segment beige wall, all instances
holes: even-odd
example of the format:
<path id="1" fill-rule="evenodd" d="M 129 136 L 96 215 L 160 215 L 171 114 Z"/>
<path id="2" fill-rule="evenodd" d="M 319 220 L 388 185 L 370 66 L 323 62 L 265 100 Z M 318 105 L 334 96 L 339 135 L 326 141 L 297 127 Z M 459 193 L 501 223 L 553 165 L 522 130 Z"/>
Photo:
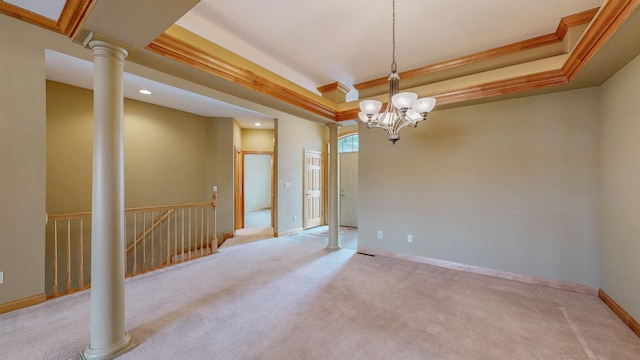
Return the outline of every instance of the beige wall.
<path id="1" fill-rule="evenodd" d="M 635 320 L 640 321 L 640 184 L 640 141 L 640 103 L 638 99 L 638 89 L 640 85 L 640 57 L 637 57 L 610 79 L 602 87 L 602 110 L 600 122 L 601 139 L 600 146 L 601 221 L 602 227 L 601 258 L 601 288 L 629 313 Z"/>
<path id="2" fill-rule="evenodd" d="M 0 269 L 4 274 L 4 283 L 0 285 L 0 304 L 26 298 L 44 293 L 44 242 L 46 149 L 45 145 L 46 135 L 45 90 L 44 86 L 45 76 L 43 37 L 43 30 L 5 16 L 0 16 L 0 80 L 0 262 Z"/>
<path id="3" fill-rule="evenodd" d="M 591 88 L 433 112 L 427 123 L 403 130 L 400 141 L 394 145 L 388 142 L 385 131 L 360 126 L 359 181 L 359 236 L 360 246 L 478 266 L 503 271 L 593 286 L 599 286 L 596 147 L 598 106 L 598 89 Z M 377 239 L 376 231 L 383 231 L 384 239 Z M 413 234 L 413 244 L 406 241 L 408 234 Z"/>
<path id="4" fill-rule="evenodd" d="M 277 205 L 276 232 L 281 233 L 302 228 L 303 204 L 303 177 L 304 149 L 323 151 L 323 143 L 327 141 L 326 126 L 289 115 L 282 114 L 276 121 L 276 135 L 277 139 L 276 162 L 277 166 L 276 179 L 276 198 Z M 284 188 L 284 183 L 291 183 L 292 188 Z"/>
<path id="5" fill-rule="evenodd" d="M 217 221 L 217 236 L 220 242 L 223 238 L 223 234 L 230 234 L 234 232 L 234 150 L 235 128 L 237 124 L 233 118 L 211 118 L 208 124 L 207 132 L 208 142 L 206 159 L 207 179 L 208 190 L 210 195 L 213 186 L 217 186 L 218 192 Z"/>
<path id="6" fill-rule="evenodd" d="M 233 145 L 239 149 L 242 149 L 243 144 L 242 141 L 242 130 L 238 123 L 237 123 L 234 118 L 233 123 Z"/>
<path id="7" fill-rule="evenodd" d="M 126 98 L 124 103 L 125 195 L 126 208 L 135 207 L 207 201 L 210 193 L 206 180 L 205 158 L 207 147 L 207 118 L 163 107 L 132 100 Z M 47 81 L 47 212 L 54 214 L 91 210 L 92 144 L 92 91 L 55 82 Z"/>
<path id="8" fill-rule="evenodd" d="M 274 148 L 275 130 L 263 129 L 242 129 L 241 133 L 242 135 L 242 151 L 258 151 L 273 152 Z"/>

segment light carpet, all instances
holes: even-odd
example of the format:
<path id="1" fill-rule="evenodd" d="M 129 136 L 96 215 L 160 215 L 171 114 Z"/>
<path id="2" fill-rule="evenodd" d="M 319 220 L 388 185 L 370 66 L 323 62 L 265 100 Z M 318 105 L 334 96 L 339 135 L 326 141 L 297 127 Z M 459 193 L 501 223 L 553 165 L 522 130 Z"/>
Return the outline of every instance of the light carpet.
<path id="1" fill-rule="evenodd" d="M 606 359 L 619 360 L 640 358 L 640 339 L 596 297 L 451 270 L 389 258 L 360 255 L 350 250 L 328 252 L 320 245 L 282 238 L 225 246 L 218 254 L 126 280 L 127 328 L 138 346 L 118 359 L 523 359 Z M 89 340 L 89 290 L 25 309 L 0 315 L 0 359 L 76 359 Z"/>

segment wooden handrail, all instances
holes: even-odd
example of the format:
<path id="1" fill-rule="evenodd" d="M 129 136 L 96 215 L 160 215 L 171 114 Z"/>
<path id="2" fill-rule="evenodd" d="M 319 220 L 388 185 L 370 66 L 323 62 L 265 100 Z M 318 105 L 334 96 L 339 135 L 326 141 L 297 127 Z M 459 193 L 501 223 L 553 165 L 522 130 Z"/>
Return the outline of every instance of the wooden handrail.
<path id="1" fill-rule="evenodd" d="M 141 235 L 135 240 L 135 242 L 128 246 L 126 250 L 127 253 L 132 249 L 134 245 L 136 245 L 141 241 L 159 225 L 176 210 L 174 209 L 168 209 L 167 213 L 166 213 L 159 219 L 148 229 Z"/>
<path id="2" fill-rule="evenodd" d="M 177 209 L 193 207 L 215 206 L 214 201 L 208 201 L 206 202 L 192 203 L 184 204 L 143 207 L 125 209 L 125 213 L 137 212 L 144 211 L 151 211 Z M 82 218 L 91 216 L 92 212 L 77 212 L 75 213 L 61 214 L 51 215 L 47 215 L 47 222 L 51 221 Z"/>

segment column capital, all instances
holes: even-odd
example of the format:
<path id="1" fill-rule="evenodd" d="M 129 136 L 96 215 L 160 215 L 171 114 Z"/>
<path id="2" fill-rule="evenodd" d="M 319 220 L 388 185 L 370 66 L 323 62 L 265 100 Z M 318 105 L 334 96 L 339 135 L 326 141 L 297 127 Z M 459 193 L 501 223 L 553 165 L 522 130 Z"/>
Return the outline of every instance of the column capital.
<path id="1" fill-rule="evenodd" d="M 326 124 L 326 126 L 331 130 L 337 131 L 342 125 L 336 122 L 331 122 Z"/>
<path id="2" fill-rule="evenodd" d="M 93 51 L 94 56 L 99 55 L 111 55 L 116 57 L 120 60 L 124 60 L 128 55 L 128 51 L 122 47 L 114 44 L 107 41 L 99 40 L 91 40 L 88 45 Z"/>

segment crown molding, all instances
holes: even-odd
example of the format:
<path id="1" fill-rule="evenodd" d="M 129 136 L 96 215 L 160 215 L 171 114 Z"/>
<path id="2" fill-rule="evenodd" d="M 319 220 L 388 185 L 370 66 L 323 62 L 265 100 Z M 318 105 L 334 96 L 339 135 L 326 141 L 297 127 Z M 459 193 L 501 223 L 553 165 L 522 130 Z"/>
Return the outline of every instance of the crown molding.
<path id="1" fill-rule="evenodd" d="M 586 64 L 600 49 L 622 24 L 628 17 L 640 4 L 640 0 L 618 0 L 616 1 L 608 1 L 602 6 L 592 22 L 588 26 L 583 35 L 572 51 L 569 58 L 562 68 L 562 71 L 568 76 L 569 80 L 573 79 Z"/>
<path id="2" fill-rule="evenodd" d="M 208 51 L 201 48 L 171 34 L 165 32 L 146 47 L 146 49 L 229 81 L 283 101 L 331 120 L 335 119 L 336 110 L 332 103 L 298 86 L 283 78 L 275 80 L 278 76 L 234 54 L 235 60 L 226 58 L 223 51 Z M 214 47 L 218 46 L 207 41 L 208 46 Z"/>
<path id="3" fill-rule="evenodd" d="M 569 28 L 577 26 L 591 22 L 597 13 L 600 8 L 595 8 L 586 11 L 568 16 L 562 18 L 555 32 L 555 34 L 560 40 L 564 39 Z"/>
<path id="4" fill-rule="evenodd" d="M 569 82 L 568 77 L 559 69 L 557 70 L 551 70 L 538 73 L 524 75 L 512 78 L 488 82 L 482 84 L 455 89 L 432 94 L 429 96 L 436 97 L 438 105 L 454 104 L 460 102 L 479 99 L 487 97 L 540 88 L 553 85 L 565 84 Z M 336 116 L 336 121 L 346 121 L 358 118 L 359 107 L 338 112 Z M 387 104 L 383 104 L 383 109 L 386 105 Z"/>
<path id="5" fill-rule="evenodd" d="M 336 90 L 344 94 L 345 94 L 349 93 L 351 89 L 347 86 L 339 82 L 335 82 L 317 88 L 318 91 L 323 94 L 332 91 L 336 91 Z"/>
<path id="6" fill-rule="evenodd" d="M 98 0 L 67 0 L 59 19 L 57 25 L 61 32 L 74 40 L 85 21 L 88 17 L 91 11 L 96 4 Z"/>
<path id="7" fill-rule="evenodd" d="M 400 79 L 408 79 L 458 67 L 471 64 L 536 48 L 561 42 L 564 38 L 569 28 L 590 22 L 598 11 L 598 7 L 584 12 L 568 16 L 562 18 L 557 28 L 556 32 L 513 43 L 487 50 L 429 65 L 399 73 Z M 358 90 L 362 90 L 373 87 L 388 84 L 387 76 L 353 85 Z"/>
<path id="8" fill-rule="evenodd" d="M 57 26 L 56 21 L 23 9 L 14 5 L 7 3 L 3 1 L 0 1 L 0 13 L 4 14 L 11 17 L 21 20 L 34 25 L 42 27 L 48 30 L 60 33 L 61 32 Z"/>
<path id="9" fill-rule="evenodd" d="M 67 0 L 59 18 L 57 21 L 44 17 L 0 0 L 0 13 L 4 14 L 46 29 L 69 36 L 70 38 L 74 38 L 98 0 Z"/>
<path id="10" fill-rule="evenodd" d="M 590 23 L 560 69 L 538 72 L 495 81 L 488 81 L 438 93 L 426 94 L 437 98 L 439 104 L 448 104 L 566 83 L 572 80 L 585 65 L 599 50 L 640 4 L 640 0 L 608 0 L 598 9 L 594 9 L 562 18 L 554 33 L 530 39 L 401 73 L 402 78 L 415 77 L 522 51 L 562 41 L 570 27 Z M 196 39 L 196 35 L 176 26 L 173 26 L 145 48 L 150 51 L 182 63 L 331 120 L 339 121 L 357 119 L 358 103 L 337 104 L 314 93 L 202 38 Z M 97 0 L 68 0 L 58 22 L 24 10 L 0 0 L 0 12 L 13 17 L 74 38 Z M 376 81 L 386 85 L 386 77 L 355 85 L 357 89 Z M 340 90 L 340 84 L 336 83 L 320 87 L 334 86 Z"/>
<path id="11" fill-rule="evenodd" d="M 563 18 L 555 34 L 560 33 L 566 35 L 565 27 L 583 24 L 586 19 L 591 19 L 589 25 L 563 65 L 560 69 L 547 71 L 481 84 L 429 95 L 436 98 L 439 104 L 449 104 L 499 95 L 569 83 L 624 22 L 629 16 L 640 4 L 640 0 L 622 0 L 620 1 L 608 1 L 599 8 Z M 358 108 L 341 110 L 336 116 L 336 121 L 343 121 L 357 119 Z"/>

